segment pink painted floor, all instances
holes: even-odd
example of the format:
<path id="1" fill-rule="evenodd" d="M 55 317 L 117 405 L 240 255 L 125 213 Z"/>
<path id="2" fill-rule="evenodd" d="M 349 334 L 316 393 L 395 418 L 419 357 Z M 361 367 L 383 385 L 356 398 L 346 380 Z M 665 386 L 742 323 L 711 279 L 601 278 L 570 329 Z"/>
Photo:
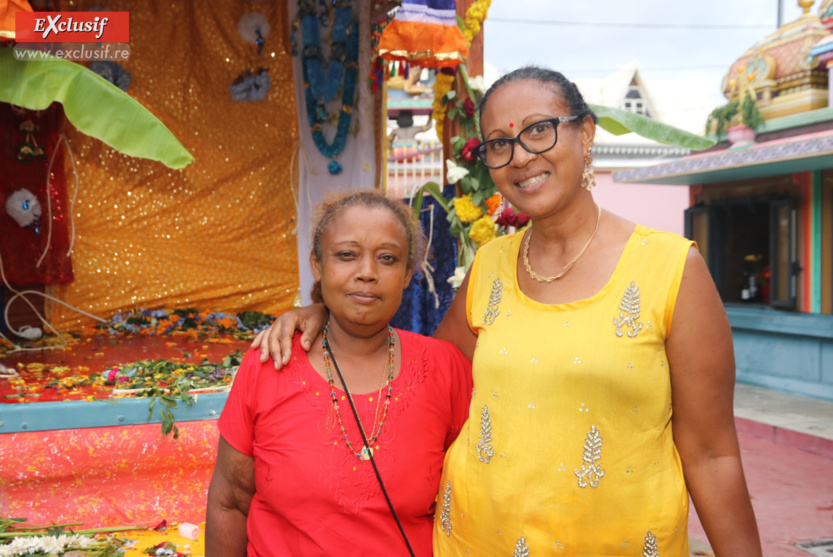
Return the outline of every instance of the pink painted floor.
<path id="1" fill-rule="evenodd" d="M 744 468 L 756 515 L 763 546 L 763 555 L 767 557 L 811 557 L 809 553 L 794 547 L 797 542 L 833 538 L 833 460 L 797 449 L 772 443 L 743 433 L 739 433 Z M 690 536 L 700 540 L 707 539 L 692 506 L 689 528 Z"/>

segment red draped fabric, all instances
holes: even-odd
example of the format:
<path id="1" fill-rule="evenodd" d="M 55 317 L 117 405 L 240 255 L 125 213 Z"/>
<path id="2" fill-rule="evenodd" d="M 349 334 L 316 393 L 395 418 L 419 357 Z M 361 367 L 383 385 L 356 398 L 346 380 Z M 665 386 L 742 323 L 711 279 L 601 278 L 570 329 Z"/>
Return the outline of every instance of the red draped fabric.
<path id="1" fill-rule="evenodd" d="M 47 195 L 47 174 L 49 163 L 59 138 L 63 119 L 63 108 L 56 102 L 44 111 L 31 111 L 0 102 L 0 255 L 7 280 L 15 285 L 38 284 L 48 285 L 68 283 L 73 279 L 71 260 L 68 255 L 70 222 L 64 167 L 64 146 L 61 146 L 53 164 Z M 35 224 L 23 228 L 7 211 L 7 198 L 22 188 L 32 193 L 40 204 L 42 213 Z M 48 245 L 47 253 L 39 266 L 38 262 Z"/>

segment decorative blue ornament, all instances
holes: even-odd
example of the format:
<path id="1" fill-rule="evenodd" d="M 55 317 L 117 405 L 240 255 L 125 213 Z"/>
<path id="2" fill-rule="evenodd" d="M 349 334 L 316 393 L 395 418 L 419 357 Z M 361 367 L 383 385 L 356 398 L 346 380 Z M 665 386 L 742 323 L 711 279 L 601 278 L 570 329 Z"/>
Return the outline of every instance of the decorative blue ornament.
<path id="1" fill-rule="evenodd" d="M 94 61 L 90 66 L 90 70 L 96 73 L 122 90 L 126 92 L 132 79 L 132 75 L 123 68 L 119 63 L 107 60 L 102 61 Z"/>
<path id="2" fill-rule="evenodd" d="M 271 86 L 271 79 L 268 74 L 268 69 L 261 68 L 255 72 L 249 71 L 240 74 L 233 84 L 229 86 L 230 93 L 234 101 L 239 102 L 255 102 L 265 99 Z"/>
<path id="3" fill-rule="evenodd" d="M 258 46 L 257 53 L 259 55 L 261 55 L 265 43 L 265 39 L 260 29 L 258 27 L 255 31 L 257 37 L 256 42 L 257 48 Z"/>
<path id="4" fill-rule="evenodd" d="M 332 34 L 331 58 L 325 73 L 320 41 L 320 22 L 315 10 L 315 0 L 298 0 L 301 36 L 303 41 L 302 64 L 306 109 L 314 143 L 321 154 L 333 160 L 345 147 L 352 115 L 358 71 L 359 31 L 359 21 L 351 21 L 352 15 L 351 0 L 334 0 L 335 13 Z M 323 134 L 323 126 L 327 118 L 327 112 L 322 105 L 336 98 L 340 86 L 342 102 L 335 137 L 330 145 Z M 341 171 L 341 166 L 334 160 L 327 166 L 332 175 Z"/>
<path id="5" fill-rule="evenodd" d="M 328 170 L 331 175 L 336 175 L 340 173 L 341 173 L 342 169 L 341 165 L 335 160 L 331 160 L 328 164 Z"/>

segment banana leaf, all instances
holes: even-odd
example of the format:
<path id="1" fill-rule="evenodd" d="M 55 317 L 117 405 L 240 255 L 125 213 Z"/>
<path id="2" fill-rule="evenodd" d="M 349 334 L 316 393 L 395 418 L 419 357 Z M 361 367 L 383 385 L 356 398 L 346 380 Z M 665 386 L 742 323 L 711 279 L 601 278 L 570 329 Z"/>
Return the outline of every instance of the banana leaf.
<path id="1" fill-rule="evenodd" d="M 0 101 L 34 110 L 43 110 L 56 101 L 62 104 L 67 118 L 79 131 L 102 141 L 119 152 L 132 156 L 158 161 L 173 169 L 182 169 L 195 159 L 160 120 L 137 101 L 114 85 L 85 67 L 74 62 L 50 56 L 36 61 L 17 61 L 12 48 L 0 48 Z"/>
<path id="2" fill-rule="evenodd" d="M 649 139 L 665 144 L 696 150 L 706 149 L 716 144 L 713 140 L 661 123 L 647 117 L 627 111 L 596 105 L 588 105 L 598 117 L 598 125 L 607 131 L 615 135 L 621 135 L 632 132 Z"/>
<path id="3" fill-rule="evenodd" d="M 435 182 L 428 182 L 414 192 L 412 203 L 413 212 L 418 220 L 422 209 L 422 207 L 425 193 L 429 193 L 441 206 L 447 213 L 450 211 L 451 207 L 449 200 L 445 199 L 442 194 L 442 188 Z"/>

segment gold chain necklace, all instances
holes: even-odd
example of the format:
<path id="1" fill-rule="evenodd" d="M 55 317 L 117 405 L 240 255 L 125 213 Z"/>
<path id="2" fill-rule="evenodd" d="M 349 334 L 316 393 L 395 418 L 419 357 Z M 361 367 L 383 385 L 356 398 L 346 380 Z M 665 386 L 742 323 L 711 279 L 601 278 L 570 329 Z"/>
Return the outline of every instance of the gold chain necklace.
<path id="1" fill-rule="evenodd" d="M 532 269 L 528 257 L 529 247 L 532 231 L 530 230 L 525 239 L 523 253 L 523 263 L 526 270 L 531 277 L 536 281 L 549 283 L 561 278 L 569 271 L 576 262 L 585 252 L 595 236 L 600 224 L 601 210 L 600 205 L 596 204 L 598 209 L 597 222 L 594 230 L 590 238 L 577 255 L 563 267 L 562 271 L 558 275 L 550 277 L 541 276 Z"/>

